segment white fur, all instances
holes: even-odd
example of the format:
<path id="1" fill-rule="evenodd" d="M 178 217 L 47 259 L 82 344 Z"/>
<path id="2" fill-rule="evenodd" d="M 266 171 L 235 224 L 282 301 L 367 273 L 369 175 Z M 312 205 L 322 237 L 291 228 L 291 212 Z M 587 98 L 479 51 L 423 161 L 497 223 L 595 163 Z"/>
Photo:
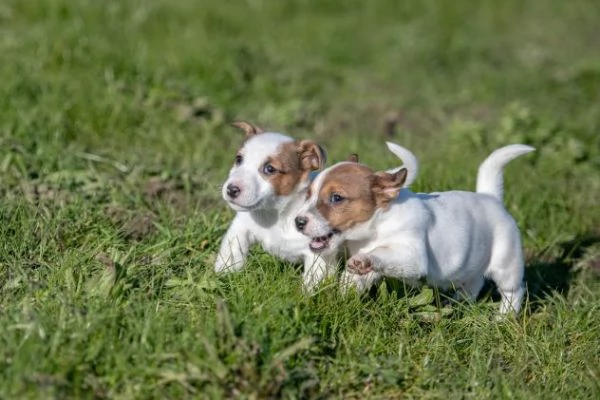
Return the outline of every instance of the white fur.
<path id="1" fill-rule="evenodd" d="M 220 250 L 216 260 L 215 272 L 233 272 L 241 270 L 244 266 L 249 249 L 253 244 L 258 243 L 268 252 L 291 262 L 304 261 L 303 288 L 309 292 L 315 285 L 334 272 L 332 259 L 320 256 L 310 251 L 308 238 L 299 233 L 295 228 L 294 219 L 306 196 L 309 181 L 300 183 L 289 196 L 277 196 L 270 182 L 261 175 L 260 171 L 269 156 L 277 153 L 279 146 L 294 140 L 290 137 L 277 133 L 266 133 L 256 135 L 248 139 L 241 151 L 244 158 L 240 166 L 233 166 L 223 187 L 223 197 L 237 213 L 222 241 Z M 227 186 L 232 183 L 241 188 L 241 195 L 232 201 L 227 195 Z"/>
<path id="2" fill-rule="evenodd" d="M 244 157 L 242 164 L 232 168 L 224 185 L 222 196 L 237 213 L 222 241 L 220 250 L 216 260 L 215 272 L 233 272 L 241 270 L 244 266 L 250 245 L 258 243 L 268 252 L 291 262 L 304 261 L 303 285 L 304 291 L 309 292 L 325 278 L 335 273 L 336 259 L 337 253 L 333 252 L 319 255 L 309 249 L 310 238 L 297 231 L 294 221 L 305 201 L 308 187 L 312 179 L 302 182 L 289 196 L 277 196 L 270 183 L 259 172 L 268 157 L 276 153 L 280 145 L 294 140 L 290 137 L 277 133 L 261 133 L 247 140 L 241 152 Z M 397 146 L 395 155 L 407 161 L 406 165 L 416 171 L 419 167 L 415 156 L 406 149 Z M 241 188 L 241 195 L 234 200 L 229 199 L 226 192 L 230 182 Z M 311 179 L 317 174 L 312 173 Z"/>
<path id="3" fill-rule="evenodd" d="M 398 171 L 403 168 L 407 168 L 407 176 L 403 187 L 409 187 L 416 179 L 418 175 L 419 169 L 419 165 L 417 157 L 409 150 L 397 144 L 390 142 L 385 142 L 389 150 L 400 159 L 402 160 L 403 166 L 386 171 L 390 173 L 394 173 Z"/>
<path id="4" fill-rule="evenodd" d="M 480 166 L 478 172 L 476 190 L 477 193 L 483 193 L 491 195 L 500 201 L 503 201 L 503 168 L 507 163 L 520 156 L 536 150 L 533 147 L 525 145 L 516 144 L 503 147 L 494 151 Z"/>
<path id="5" fill-rule="evenodd" d="M 445 289 L 454 288 L 471 299 L 475 299 L 483 286 L 485 277 L 491 278 L 495 282 L 502 297 L 500 313 L 504 314 L 511 310 L 519 311 L 524 293 L 524 264 L 520 232 L 515 221 L 502 205 L 502 169 L 509 161 L 535 149 L 524 145 L 510 145 L 495 151 L 481 165 L 478 176 L 477 192 L 453 191 L 425 194 L 403 189 L 387 211 L 378 209 L 371 219 L 333 237 L 330 243 L 330 251 L 345 243 L 352 256 L 349 262 L 367 257 L 373 261 L 373 270 L 365 275 L 354 274 L 349 271 L 344 272 L 343 281 L 354 284 L 358 290 L 365 289 L 385 276 L 403 279 L 409 283 L 414 283 L 424 276 L 430 284 Z M 308 219 L 304 234 L 313 237 L 325 235 L 331 230 L 326 220 L 319 215 L 313 204 L 319 190 L 313 190 L 313 196 L 300 213 Z M 319 183 L 331 171 L 331 167 L 321 173 L 315 184 L 319 189 Z"/>

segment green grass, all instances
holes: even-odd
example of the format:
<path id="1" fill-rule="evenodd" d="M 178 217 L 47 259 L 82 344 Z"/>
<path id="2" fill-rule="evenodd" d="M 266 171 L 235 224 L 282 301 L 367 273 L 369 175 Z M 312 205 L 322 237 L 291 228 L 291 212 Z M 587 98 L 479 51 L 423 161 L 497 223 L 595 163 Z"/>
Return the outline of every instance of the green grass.
<path id="1" fill-rule="evenodd" d="M 180 1 L 6 0 L 0 6 L 0 398 L 474 398 L 598 398 L 600 371 L 600 228 L 600 8 L 593 0 L 501 1 L 298 0 Z M 321 142 L 334 162 L 353 152 L 378 169 L 399 164 L 383 145 L 389 139 L 411 148 L 420 158 L 422 171 L 414 187 L 418 190 L 473 189 L 478 164 L 496 147 L 517 142 L 532 144 L 539 150 L 510 164 L 506 171 L 506 204 L 522 229 L 527 258 L 528 299 L 523 315 L 503 323 L 491 322 L 498 306 L 492 291 L 476 304 L 440 308 L 431 291 L 404 294 L 390 281 L 366 298 L 340 296 L 331 283 L 310 299 L 300 295 L 301 271 L 256 249 L 243 273 L 221 278 L 214 277 L 211 259 L 233 214 L 220 199 L 219 187 L 243 138 L 227 124 L 237 117 L 269 128 Z"/>

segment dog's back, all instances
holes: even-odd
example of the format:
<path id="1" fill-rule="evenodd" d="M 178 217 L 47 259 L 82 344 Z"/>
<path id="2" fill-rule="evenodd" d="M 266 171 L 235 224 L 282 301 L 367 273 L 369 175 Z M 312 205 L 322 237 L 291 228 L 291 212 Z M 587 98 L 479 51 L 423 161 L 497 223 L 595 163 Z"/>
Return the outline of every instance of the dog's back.
<path id="1" fill-rule="evenodd" d="M 380 224 L 378 237 L 382 238 L 389 237 L 392 242 L 405 235 L 420 236 L 426 247 L 428 255 L 427 276 L 436 286 L 444 286 L 443 282 L 463 280 L 464 276 L 476 273 L 484 274 L 491 261 L 493 250 L 499 244 L 507 241 L 518 232 L 515 221 L 498 200 L 489 195 L 463 191 L 453 191 L 434 193 L 414 193 L 404 190 L 398 200 L 386 213 L 385 223 Z"/>
<path id="2" fill-rule="evenodd" d="M 512 217 L 498 200 L 489 195 L 460 191 L 450 191 L 419 196 L 427 216 L 427 223 L 425 227 L 428 250 L 431 256 L 428 273 L 435 281 L 462 281 L 466 275 L 479 274 L 486 274 L 491 261 L 495 248 L 510 240 L 518 231 L 517 225 Z"/>

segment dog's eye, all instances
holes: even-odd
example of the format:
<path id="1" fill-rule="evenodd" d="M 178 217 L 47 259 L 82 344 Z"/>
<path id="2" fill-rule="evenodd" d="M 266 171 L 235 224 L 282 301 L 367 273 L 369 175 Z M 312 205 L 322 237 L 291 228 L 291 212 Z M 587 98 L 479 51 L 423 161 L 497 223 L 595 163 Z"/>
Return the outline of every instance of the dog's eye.
<path id="1" fill-rule="evenodd" d="M 264 165 L 263 170 L 264 174 L 269 175 L 271 175 L 277 172 L 277 170 L 272 164 L 268 163 Z"/>
<path id="2" fill-rule="evenodd" d="M 243 162 L 243 156 L 239 154 L 237 154 L 235 158 L 235 165 L 239 165 L 238 166 Z"/>
<path id="3" fill-rule="evenodd" d="M 340 195 L 336 193 L 332 193 L 330 196 L 330 203 L 332 204 L 336 204 L 344 200 L 344 198 Z"/>

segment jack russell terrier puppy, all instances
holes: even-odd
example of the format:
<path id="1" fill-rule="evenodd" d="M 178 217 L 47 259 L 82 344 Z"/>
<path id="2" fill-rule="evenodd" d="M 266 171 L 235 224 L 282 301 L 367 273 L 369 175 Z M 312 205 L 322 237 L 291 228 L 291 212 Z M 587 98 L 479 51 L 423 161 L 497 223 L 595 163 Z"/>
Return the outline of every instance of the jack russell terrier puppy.
<path id="1" fill-rule="evenodd" d="M 238 122 L 233 125 L 246 132 L 246 141 L 235 157 L 234 164 L 222 189 L 222 197 L 237 213 L 222 241 L 215 265 L 215 272 L 233 272 L 241 270 L 244 266 L 249 249 L 253 244 L 258 243 L 268 252 L 291 262 L 304 261 L 303 284 L 304 292 L 309 292 L 324 279 L 335 272 L 337 254 L 331 253 L 324 255 L 311 251 L 309 247 L 311 240 L 297 231 L 294 221 L 295 217 L 306 200 L 308 188 L 315 172 L 323 168 L 326 161 L 326 153 L 319 145 L 309 140 L 297 141 L 281 133 L 265 132 L 260 128 L 247 122 Z M 414 155 L 407 150 L 397 146 L 395 154 L 413 168 L 419 168 Z"/>
<path id="2" fill-rule="evenodd" d="M 516 222 L 503 206 L 503 167 L 510 161 L 535 149 L 529 146 L 516 144 L 495 150 L 481 165 L 478 172 L 476 192 L 453 191 L 425 194 L 403 189 L 408 172 L 405 167 L 393 173 L 379 172 L 356 162 L 341 162 L 326 169 L 311 183 L 309 199 L 296 218 L 297 229 L 311 239 L 310 249 L 324 255 L 334 252 L 345 243 L 352 257 L 347 261 L 343 282 L 354 285 L 360 292 L 385 276 L 402 279 L 413 286 L 423 276 L 431 285 L 444 289 L 457 288 L 457 292 L 475 301 L 487 277 L 494 281 L 502 297 L 500 314 L 519 311 L 524 292 L 524 264 L 520 234 Z"/>

